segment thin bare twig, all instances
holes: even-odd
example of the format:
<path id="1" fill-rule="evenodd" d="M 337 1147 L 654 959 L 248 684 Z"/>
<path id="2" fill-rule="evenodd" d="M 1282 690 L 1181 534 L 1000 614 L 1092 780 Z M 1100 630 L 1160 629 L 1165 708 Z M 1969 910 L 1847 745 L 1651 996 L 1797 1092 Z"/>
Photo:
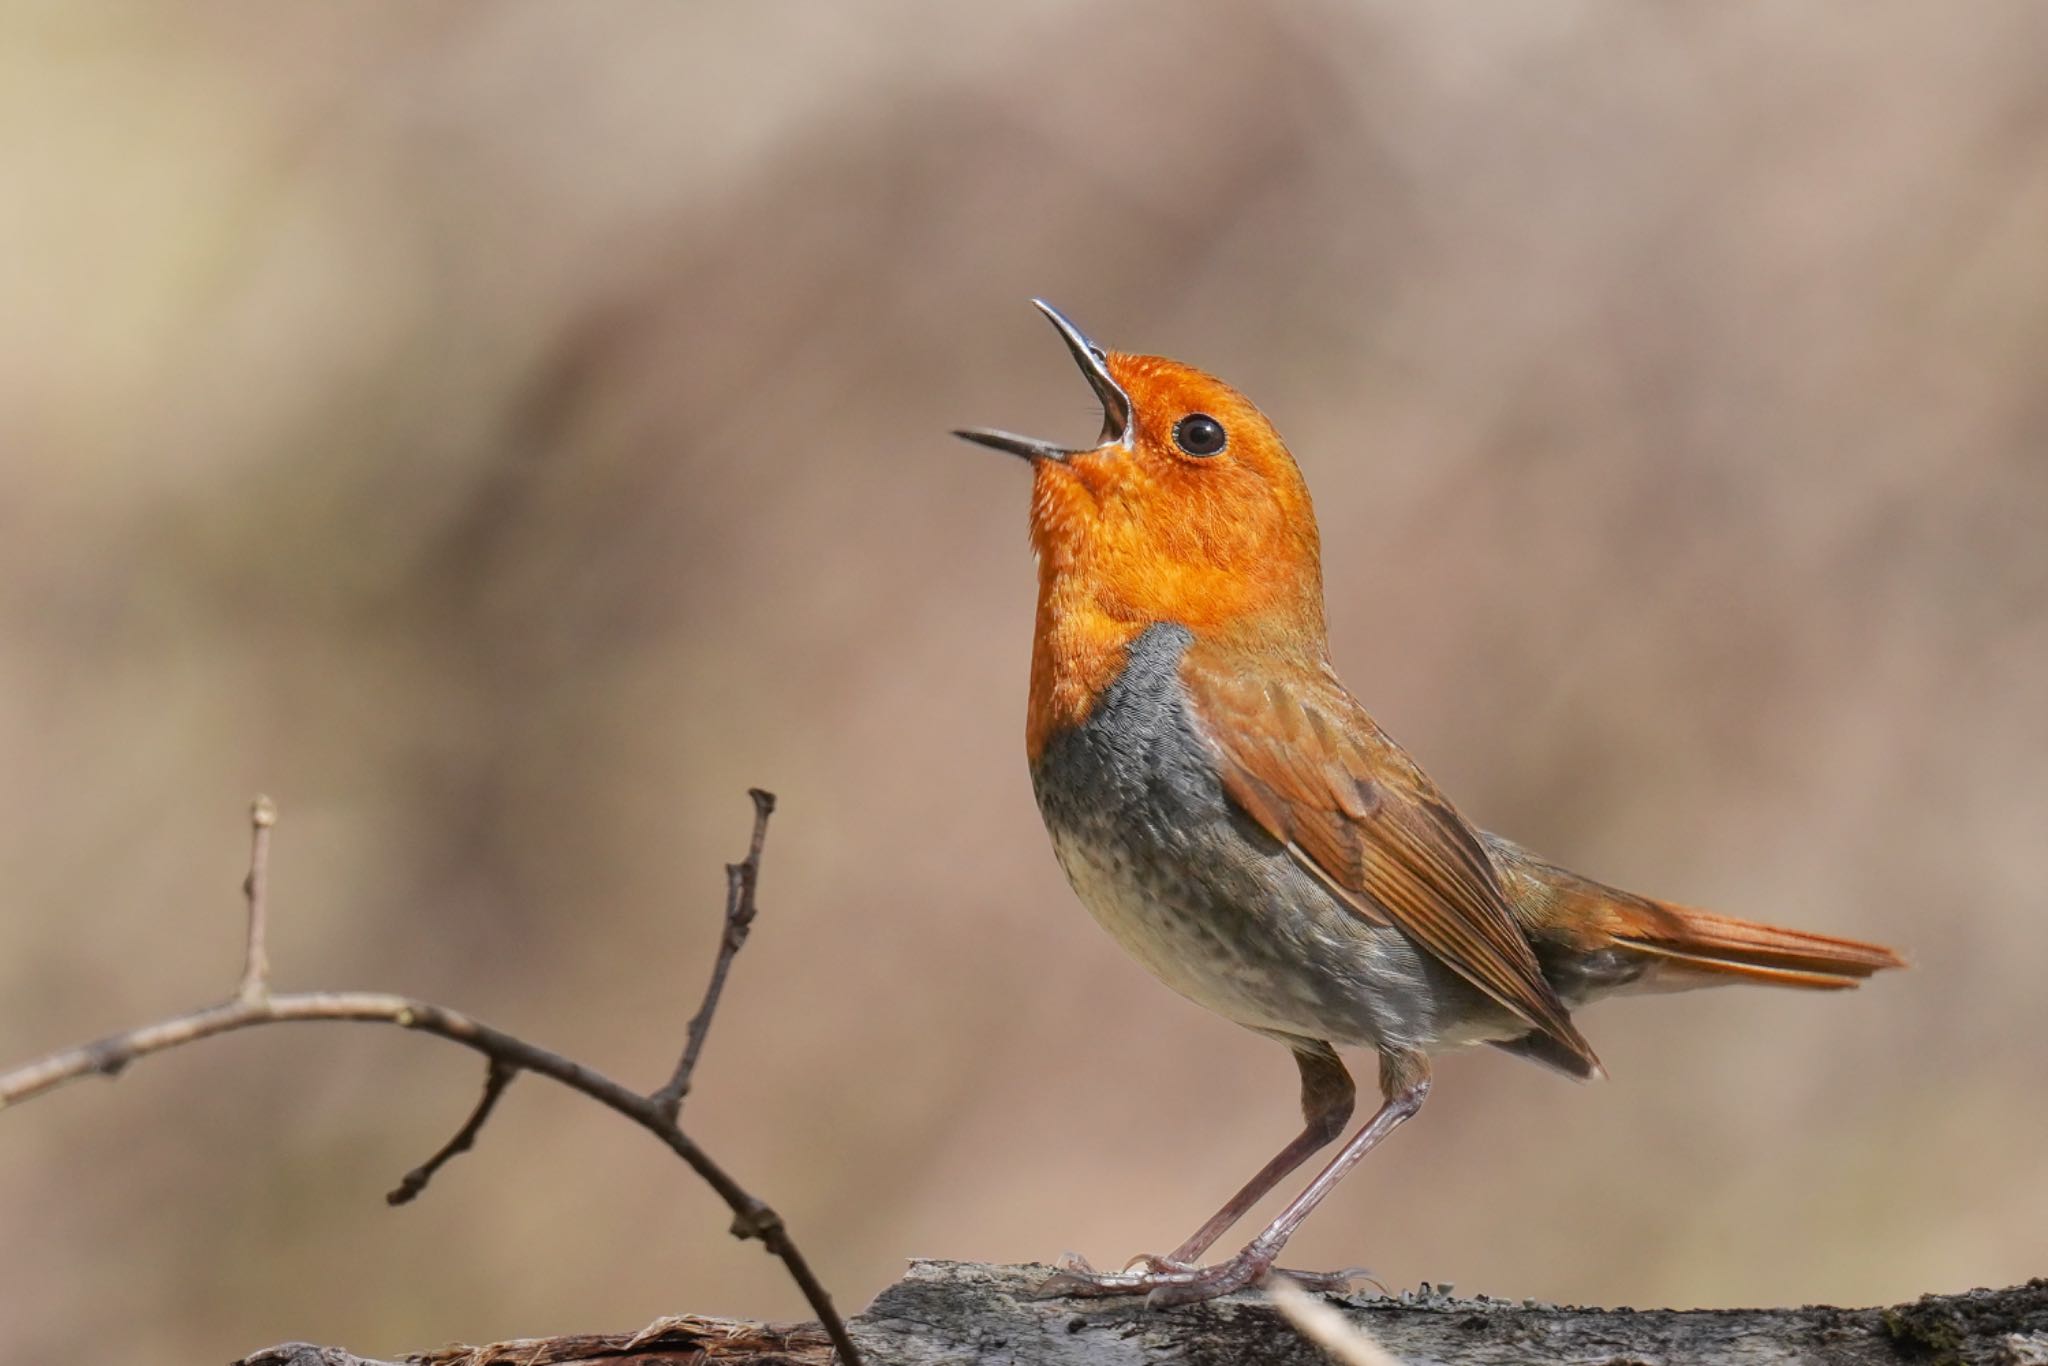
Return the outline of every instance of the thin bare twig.
<path id="1" fill-rule="evenodd" d="M 726 865 L 727 897 L 720 946 L 700 1009 L 687 1025 L 685 1046 L 670 1080 L 651 1097 L 671 1119 L 676 1118 L 686 1095 L 733 960 L 743 945 L 756 913 L 755 894 L 768 822 L 775 809 L 775 795 L 760 789 L 748 790 L 755 806 L 755 817 L 747 856 L 739 863 Z"/>
<path id="2" fill-rule="evenodd" d="M 1401 1361 L 1383 1347 L 1359 1324 L 1322 1300 L 1311 1296 L 1298 1283 L 1284 1275 L 1276 1274 L 1268 1278 L 1265 1288 L 1271 1302 L 1295 1329 L 1342 1366 L 1402 1366 Z"/>
<path id="3" fill-rule="evenodd" d="M 423 1191 L 440 1168 L 455 1156 L 470 1149 L 498 1101 L 518 1073 L 518 1068 L 507 1062 L 493 1057 L 488 1064 L 482 1095 L 468 1118 L 454 1136 L 421 1165 L 408 1172 L 397 1187 L 386 1194 L 387 1204 L 395 1206 L 410 1202 Z"/>
<path id="4" fill-rule="evenodd" d="M 267 950 L 267 870 L 270 833 L 276 822 L 276 808 L 270 797 L 259 795 L 250 806 L 251 849 L 250 868 L 243 884 L 248 910 L 244 966 L 237 993 L 239 1000 L 258 1001 L 268 993 L 270 966 Z"/>
<path id="5" fill-rule="evenodd" d="M 620 1114 L 659 1139 L 705 1181 L 734 1212 L 731 1231 L 738 1239 L 757 1239 L 782 1262 L 824 1328 L 844 1366 L 860 1366 L 861 1357 L 831 1299 L 774 1210 L 742 1186 L 678 1127 L 673 1111 L 655 1096 L 640 1094 L 589 1067 L 445 1006 L 397 995 L 368 992 L 313 992 L 273 995 L 268 992 L 268 964 L 261 947 L 266 912 L 264 873 L 275 809 L 261 799 L 252 810 L 252 859 L 247 888 L 251 911 L 243 977 L 236 995 L 227 1001 L 55 1053 L 0 1075 L 0 1110 L 84 1076 L 116 1074 L 137 1059 L 234 1030 L 298 1021 L 347 1021 L 396 1025 L 448 1040 L 485 1056 L 492 1064 L 485 1095 L 460 1133 L 422 1169 L 428 1174 L 472 1141 L 513 1074 L 525 1070 L 551 1079 Z M 765 809 L 772 810 L 772 796 L 756 793 L 757 825 L 749 860 L 757 863 Z"/>

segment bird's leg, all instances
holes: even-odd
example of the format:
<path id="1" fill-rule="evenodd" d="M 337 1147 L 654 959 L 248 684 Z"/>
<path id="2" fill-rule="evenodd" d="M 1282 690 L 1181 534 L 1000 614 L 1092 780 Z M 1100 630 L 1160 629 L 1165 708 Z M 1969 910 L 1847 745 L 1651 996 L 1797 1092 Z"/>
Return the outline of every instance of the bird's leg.
<path id="1" fill-rule="evenodd" d="M 1356 1092 L 1350 1075 L 1328 1043 L 1293 1036 L 1274 1035 L 1289 1045 L 1300 1071 L 1304 1129 L 1247 1182 L 1245 1186 L 1176 1249 L 1166 1256 L 1142 1252 L 1125 1263 L 1125 1272 L 1139 1266 L 1154 1272 L 1189 1270 L 1226 1230 L 1240 1220 L 1251 1207 L 1314 1154 L 1340 1136 L 1354 1109 Z M 1059 1261 L 1062 1269 L 1088 1276 L 1096 1270 L 1077 1254 L 1068 1253 Z"/>
<path id="2" fill-rule="evenodd" d="M 1300 1042 L 1291 1045 L 1301 1076 L 1301 1105 L 1306 1127 L 1257 1173 L 1243 1188 L 1164 1260 L 1184 1268 L 1192 1264 L 1282 1180 L 1299 1168 L 1309 1157 L 1340 1137 L 1354 1110 L 1356 1092 L 1351 1077 L 1329 1044 Z"/>
<path id="3" fill-rule="evenodd" d="M 1055 1274 L 1041 1288 L 1039 1293 L 1089 1296 L 1146 1293 L 1150 1304 L 1160 1307 L 1203 1300 L 1232 1292 L 1259 1281 L 1272 1269 L 1281 1249 L 1306 1218 L 1363 1156 L 1421 1107 L 1430 1086 L 1426 1057 L 1416 1052 L 1382 1053 L 1380 1069 L 1384 1103 L 1361 1129 L 1294 1200 L 1260 1234 L 1229 1260 L 1204 1267 L 1171 1265 L 1133 1272 L 1095 1273 L 1072 1268 Z M 1307 1277 L 1310 1284 L 1334 1284 L 1350 1278 L 1345 1272 L 1333 1276 Z M 1213 1238 L 1229 1225 L 1225 1221 L 1212 1232 L 1207 1224 L 1201 1232 Z"/>

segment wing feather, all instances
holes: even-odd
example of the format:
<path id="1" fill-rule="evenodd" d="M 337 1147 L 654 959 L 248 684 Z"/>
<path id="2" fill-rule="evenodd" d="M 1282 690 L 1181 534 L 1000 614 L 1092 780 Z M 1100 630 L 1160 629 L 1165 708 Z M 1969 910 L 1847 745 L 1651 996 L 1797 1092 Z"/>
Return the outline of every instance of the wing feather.
<path id="1" fill-rule="evenodd" d="M 1196 721 L 1216 753 L 1226 795 L 1350 909 L 1374 923 L 1396 927 L 1473 985 L 1597 1070 L 1598 1060 L 1541 972 L 1529 942 L 1514 920 L 1498 874 L 1474 832 L 1422 772 L 1328 673 L 1247 677 L 1190 650 L 1181 670 Z"/>

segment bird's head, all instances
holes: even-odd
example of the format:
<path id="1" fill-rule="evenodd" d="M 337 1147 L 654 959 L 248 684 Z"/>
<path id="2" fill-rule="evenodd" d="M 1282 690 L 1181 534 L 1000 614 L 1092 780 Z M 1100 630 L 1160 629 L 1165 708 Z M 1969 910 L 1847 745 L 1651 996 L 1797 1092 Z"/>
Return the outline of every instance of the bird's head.
<path id="1" fill-rule="evenodd" d="M 1095 445 L 1076 449 L 991 429 L 961 430 L 961 438 L 1024 458 L 1032 466 L 1031 540 L 1040 560 L 1043 589 L 1082 592 L 1105 614 L 1135 625 L 1173 621 L 1204 635 L 1290 636 L 1321 645 L 1322 615 L 1319 541 L 1309 494 L 1296 464 L 1273 426 L 1249 400 L 1220 380 L 1170 359 L 1104 350 L 1044 301 L 1034 301 L 1057 328 L 1104 408 L 1103 428 Z"/>

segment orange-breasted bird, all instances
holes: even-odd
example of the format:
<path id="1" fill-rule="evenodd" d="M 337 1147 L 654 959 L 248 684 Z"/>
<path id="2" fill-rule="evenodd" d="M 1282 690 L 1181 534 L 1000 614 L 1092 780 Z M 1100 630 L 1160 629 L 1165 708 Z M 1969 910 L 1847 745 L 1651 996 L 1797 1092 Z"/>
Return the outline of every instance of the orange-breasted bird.
<path id="1" fill-rule="evenodd" d="M 1585 1080 L 1605 1074 L 1569 1011 L 1613 992 L 1738 982 L 1839 989 L 1903 961 L 1883 946 L 1736 920 L 1614 889 L 1547 862 L 1506 839 L 1474 828 L 1338 681 L 1327 652 L 1318 531 L 1305 481 L 1274 427 L 1244 396 L 1220 381 L 1171 359 L 1104 351 L 1049 305 L 1035 300 L 1060 333 L 1105 411 L 1099 441 L 1080 450 L 989 429 L 955 434 L 1027 460 L 1033 475 L 1029 530 L 1039 574 L 1025 746 L 1035 793 L 1059 860 L 1079 898 L 1122 946 L 1178 993 L 1287 1047 L 1298 1063 L 1305 1128 L 1176 1250 L 1103 1274 L 1076 1260 L 1046 1285 L 1049 1293 L 1145 1293 L 1159 1305 L 1205 1299 L 1259 1281 L 1302 1221 L 1366 1152 L 1420 1108 L 1429 1089 L 1431 1053 L 1487 1042 Z M 1300 1194 L 1234 1257 L 1200 1266 L 1215 1241 L 1285 1177 L 1339 1137 L 1354 1108 L 1354 1085 L 1335 1049 L 1374 1049 L 1384 1103 Z"/>

